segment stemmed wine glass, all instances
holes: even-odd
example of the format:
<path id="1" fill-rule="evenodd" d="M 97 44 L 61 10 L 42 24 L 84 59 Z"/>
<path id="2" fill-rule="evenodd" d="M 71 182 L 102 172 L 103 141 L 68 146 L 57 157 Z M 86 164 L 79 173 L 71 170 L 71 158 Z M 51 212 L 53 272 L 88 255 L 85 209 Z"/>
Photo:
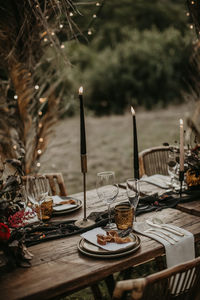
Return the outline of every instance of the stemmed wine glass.
<path id="1" fill-rule="evenodd" d="M 116 227 L 116 225 L 115 223 L 111 223 L 111 212 L 110 207 L 111 203 L 113 203 L 117 196 L 119 191 L 118 185 L 115 184 L 115 173 L 112 171 L 107 171 L 103 172 L 97 173 L 97 177 L 96 188 L 99 199 L 105 202 L 108 206 L 108 224 L 103 228 L 107 229 L 111 229 Z"/>
<path id="2" fill-rule="evenodd" d="M 26 188 L 27 198 L 30 204 L 31 205 L 36 208 L 37 215 L 40 221 L 41 223 L 43 218 L 42 215 L 41 204 L 43 203 L 48 195 L 50 189 L 49 187 L 49 183 L 46 177 L 41 175 L 42 176 L 27 176 L 26 181 Z"/>
<path id="3" fill-rule="evenodd" d="M 172 148 L 168 155 L 168 161 L 167 165 L 168 169 L 168 173 L 170 177 L 171 186 L 173 190 L 176 186 L 176 181 L 175 183 L 176 179 L 178 166 L 177 159 L 177 154 L 174 148 Z"/>
<path id="4" fill-rule="evenodd" d="M 126 180 L 126 190 L 129 201 L 131 205 L 134 209 L 134 220 L 136 223 L 136 211 L 139 200 L 140 189 L 139 186 L 139 179 L 131 178 Z"/>

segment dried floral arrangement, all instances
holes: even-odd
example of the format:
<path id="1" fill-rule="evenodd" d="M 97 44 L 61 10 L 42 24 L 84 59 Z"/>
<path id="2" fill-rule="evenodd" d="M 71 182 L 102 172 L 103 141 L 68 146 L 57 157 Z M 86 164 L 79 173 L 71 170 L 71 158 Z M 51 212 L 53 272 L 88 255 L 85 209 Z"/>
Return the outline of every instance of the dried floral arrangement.
<path id="1" fill-rule="evenodd" d="M 187 168 L 186 171 L 186 180 L 189 188 L 195 188 L 199 189 L 200 185 L 200 144 L 197 144 L 194 148 L 190 149 L 186 155 L 185 160 Z"/>
<path id="2" fill-rule="evenodd" d="M 58 55 L 64 55 L 61 47 L 63 41 L 73 38 L 77 33 L 78 29 L 74 23 L 70 16 L 70 11 L 76 9 L 71 0 L 62 0 L 58 1 L 34 0 L 13 1 L 9 0 L 1 2 L 0 7 L 0 75 L 1 79 L 0 84 L 0 154 L 6 158 L 17 158 L 20 154 L 21 148 L 24 148 L 25 158 L 22 165 L 25 173 L 37 172 L 40 156 L 44 152 L 51 129 L 58 117 L 59 105 L 62 94 L 62 90 L 59 89 L 60 81 L 57 71 L 44 57 L 51 44 L 52 51 Z M 60 40 L 58 36 L 62 32 L 62 39 Z M 63 28 L 59 28 L 62 20 Z"/>
<path id="3" fill-rule="evenodd" d="M 23 227 L 26 221 L 26 215 L 24 209 L 23 202 L 22 183 L 23 167 L 22 169 L 24 156 L 21 156 L 17 159 L 11 159 L 4 161 L 0 160 L 1 164 L 1 174 L 0 187 L 0 252 L 2 252 L 0 256 L 0 267 L 2 264 L 4 268 L 12 268 L 16 266 L 27 267 L 31 266 L 30 261 L 32 259 L 32 255 L 27 249 L 24 243 L 24 231 Z M 12 167 L 13 173 L 5 177 L 3 176 L 5 170 L 6 172 L 7 166 L 10 170 L 10 164 Z"/>
<path id="4" fill-rule="evenodd" d="M 22 147 L 25 152 L 25 158 L 23 162 L 23 167 L 26 174 L 38 172 L 40 165 L 40 158 L 45 150 L 54 125 L 58 118 L 62 102 L 63 93 L 66 93 L 68 86 L 67 78 L 63 78 L 63 68 L 58 67 L 65 62 L 67 70 L 71 66 L 67 56 L 64 42 L 79 38 L 87 40 L 86 38 L 75 22 L 73 16 L 82 16 L 79 7 L 86 5 L 93 5 L 94 9 L 100 10 L 102 6 L 103 0 L 97 5 L 93 2 L 84 3 L 68 0 L 9 0 L 0 2 L 0 155 L 4 158 L 17 158 Z"/>

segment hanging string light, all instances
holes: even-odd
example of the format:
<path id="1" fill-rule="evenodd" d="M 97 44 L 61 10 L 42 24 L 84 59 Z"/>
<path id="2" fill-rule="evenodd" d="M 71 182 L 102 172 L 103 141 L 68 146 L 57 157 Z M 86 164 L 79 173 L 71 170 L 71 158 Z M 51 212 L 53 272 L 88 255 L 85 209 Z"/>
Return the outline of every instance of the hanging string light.
<path id="1" fill-rule="evenodd" d="M 40 103 L 44 103 L 47 99 L 46 97 L 42 98 L 39 98 L 39 101 Z"/>

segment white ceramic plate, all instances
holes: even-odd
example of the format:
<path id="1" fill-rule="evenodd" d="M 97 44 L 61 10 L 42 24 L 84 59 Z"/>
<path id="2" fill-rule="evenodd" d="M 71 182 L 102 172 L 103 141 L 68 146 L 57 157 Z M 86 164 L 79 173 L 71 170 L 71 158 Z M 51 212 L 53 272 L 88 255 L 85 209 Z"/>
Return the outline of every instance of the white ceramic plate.
<path id="1" fill-rule="evenodd" d="M 62 202 L 63 201 L 69 200 L 71 199 L 76 201 L 76 204 L 69 205 L 69 204 L 58 205 L 53 207 L 53 213 L 54 215 L 63 214 L 69 213 L 77 210 L 81 208 L 82 206 L 82 201 L 69 196 L 59 196 Z"/>
<path id="2" fill-rule="evenodd" d="M 136 251 L 140 248 L 141 243 L 140 239 L 136 234 L 136 243 L 133 243 L 132 247 L 129 247 L 121 249 L 120 253 L 119 250 L 115 252 L 113 251 L 108 251 L 91 244 L 92 245 L 88 246 L 89 242 L 85 241 L 83 238 L 79 241 L 77 245 L 78 249 L 81 253 L 92 257 L 99 258 L 114 258 L 124 256 L 132 253 Z"/>

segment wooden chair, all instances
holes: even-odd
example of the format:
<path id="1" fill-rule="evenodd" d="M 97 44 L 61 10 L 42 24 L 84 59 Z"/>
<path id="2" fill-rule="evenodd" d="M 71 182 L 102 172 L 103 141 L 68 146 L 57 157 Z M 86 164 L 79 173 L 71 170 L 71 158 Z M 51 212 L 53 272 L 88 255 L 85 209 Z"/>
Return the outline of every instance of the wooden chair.
<path id="1" fill-rule="evenodd" d="M 144 175 L 150 176 L 156 174 L 168 175 L 167 164 L 168 159 L 168 155 L 170 151 L 170 146 L 161 146 L 159 147 L 155 147 L 144 150 L 143 151 L 139 153 L 139 159 L 140 175 L 141 178 Z"/>
<path id="2" fill-rule="evenodd" d="M 154 274 L 148 276 L 144 278 L 135 279 L 120 281 L 116 284 L 113 295 L 113 300 L 119 299 L 146 300 L 170 300 L 174 299 L 181 300 L 196 300 L 200 299 L 200 257 L 186 263 L 182 264 L 176 266 Z M 131 295 L 128 299 L 124 293 L 129 291 Z"/>
<path id="3" fill-rule="evenodd" d="M 67 196 L 67 191 L 65 186 L 63 177 L 62 173 L 45 173 L 47 174 L 43 174 L 48 180 L 49 181 L 49 185 L 51 189 L 51 193 L 52 195 Z M 23 181 L 25 181 L 27 176 L 30 176 L 29 175 L 25 176 L 22 177 Z M 33 175 L 36 176 L 41 176 L 39 175 Z"/>

